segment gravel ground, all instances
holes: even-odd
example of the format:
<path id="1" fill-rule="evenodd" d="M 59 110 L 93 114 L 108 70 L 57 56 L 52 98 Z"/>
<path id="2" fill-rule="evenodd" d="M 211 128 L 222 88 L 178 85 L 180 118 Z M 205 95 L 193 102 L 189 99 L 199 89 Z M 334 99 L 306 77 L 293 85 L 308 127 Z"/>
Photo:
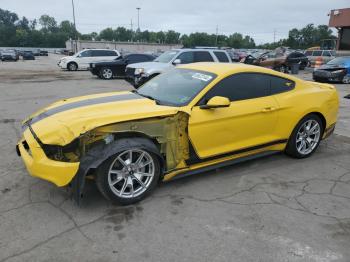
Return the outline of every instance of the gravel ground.
<path id="1" fill-rule="evenodd" d="M 58 99 L 88 94 L 118 90 L 131 90 L 131 86 L 122 80 L 105 81 L 97 79 L 87 71 L 69 72 L 59 70 L 56 64 L 59 58 L 56 54 L 34 60 L 0 63 L 0 145 L 2 150 L 0 156 L 0 261 L 197 261 L 326 261 L 350 261 L 350 100 L 341 98 L 340 115 L 335 134 L 321 143 L 318 151 L 309 159 L 295 160 L 281 154 L 162 184 L 153 195 L 137 205 L 126 207 L 114 206 L 102 198 L 93 182 L 88 183 L 86 197 L 80 208 L 71 200 L 68 189 L 57 187 L 28 175 L 21 160 L 13 150 L 20 136 L 20 121 L 34 111 Z M 341 97 L 350 92 L 350 85 L 336 85 Z M 310 72 L 302 71 L 299 76 L 306 79 L 312 78 Z"/>

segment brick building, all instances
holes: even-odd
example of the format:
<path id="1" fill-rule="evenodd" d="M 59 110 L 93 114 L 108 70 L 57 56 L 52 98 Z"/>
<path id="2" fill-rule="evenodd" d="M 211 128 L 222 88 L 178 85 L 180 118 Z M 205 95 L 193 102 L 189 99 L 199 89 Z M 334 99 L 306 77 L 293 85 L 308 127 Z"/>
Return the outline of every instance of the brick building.
<path id="1" fill-rule="evenodd" d="M 331 10 L 330 17 L 329 25 L 330 27 L 334 27 L 338 30 L 338 34 L 337 49 L 340 51 L 350 51 L 350 8 L 345 8 L 343 9 L 339 9 Z"/>

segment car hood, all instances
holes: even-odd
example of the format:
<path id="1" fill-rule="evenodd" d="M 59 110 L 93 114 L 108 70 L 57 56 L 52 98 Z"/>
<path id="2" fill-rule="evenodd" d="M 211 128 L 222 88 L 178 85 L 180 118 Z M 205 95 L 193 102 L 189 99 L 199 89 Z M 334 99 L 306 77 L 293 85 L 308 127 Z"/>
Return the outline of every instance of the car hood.
<path id="1" fill-rule="evenodd" d="M 131 92 L 115 92 L 111 93 L 99 94 L 62 100 L 55 103 L 37 112 L 29 117 L 23 124 L 24 129 L 29 126 L 42 143 L 53 145 L 66 145 L 84 133 L 98 127 L 114 123 L 147 118 L 154 117 L 172 115 L 178 113 L 178 108 L 168 106 L 158 105 L 152 100 Z"/>
<path id="2" fill-rule="evenodd" d="M 128 68 L 144 68 L 145 71 L 150 70 L 161 69 L 159 70 L 167 69 L 172 67 L 172 65 L 168 63 L 154 62 L 144 62 L 142 63 L 137 63 L 129 65 L 128 64 Z"/>
<path id="3" fill-rule="evenodd" d="M 334 64 L 325 64 L 323 65 L 322 65 L 317 69 L 322 70 L 331 70 L 342 69 L 346 69 L 346 66 L 342 64 L 338 65 Z"/>

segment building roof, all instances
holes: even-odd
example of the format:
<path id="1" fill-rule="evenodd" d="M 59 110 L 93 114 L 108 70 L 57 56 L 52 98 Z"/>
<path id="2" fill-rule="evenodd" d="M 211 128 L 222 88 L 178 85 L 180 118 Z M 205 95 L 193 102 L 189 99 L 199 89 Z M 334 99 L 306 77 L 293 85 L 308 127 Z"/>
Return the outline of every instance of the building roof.
<path id="1" fill-rule="evenodd" d="M 350 27 L 350 8 L 345 8 L 343 9 L 339 9 L 331 10 L 329 24 L 330 27 Z"/>

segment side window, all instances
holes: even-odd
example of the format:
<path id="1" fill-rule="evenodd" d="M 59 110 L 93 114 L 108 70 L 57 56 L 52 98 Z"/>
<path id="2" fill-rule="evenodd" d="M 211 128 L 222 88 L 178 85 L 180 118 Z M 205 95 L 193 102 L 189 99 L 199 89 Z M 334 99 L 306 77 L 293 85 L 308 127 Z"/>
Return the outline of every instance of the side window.
<path id="1" fill-rule="evenodd" d="M 92 56 L 96 57 L 103 56 L 102 52 L 104 51 L 98 50 L 91 50 L 92 54 Z"/>
<path id="2" fill-rule="evenodd" d="M 320 50 L 316 50 L 318 51 L 313 51 L 313 56 L 321 56 L 322 55 L 322 51 Z"/>
<path id="3" fill-rule="evenodd" d="M 83 51 L 80 55 L 80 57 L 91 57 L 92 55 L 91 50 L 85 50 L 87 51 Z"/>
<path id="4" fill-rule="evenodd" d="M 229 62 L 229 60 L 227 56 L 224 52 L 216 51 L 214 51 L 215 56 L 216 56 L 219 61 L 219 62 L 223 62 L 225 63 Z"/>
<path id="5" fill-rule="evenodd" d="M 195 52 L 194 53 L 194 62 L 214 62 L 214 60 L 210 53 L 206 51 L 197 51 Z"/>
<path id="6" fill-rule="evenodd" d="M 293 81 L 286 79 L 274 76 L 269 76 L 270 80 L 271 90 L 271 95 L 280 93 L 287 92 L 294 89 L 295 85 L 295 84 Z"/>
<path id="7" fill-rule="evenodd" d="M 129 55 L 127 58 L 129 64 L 141 62 L 143 62 L 142 57 L 141 59 L 141 55 Z"/>
<path id="8" fill-rule="evenodd" d="M 331 55 L 329 51 L 324 51 L 323 53 L 323 57 L 324 56 L 330 57 Z"/>
<path id="9" fill-rule="evenodd" d="M 268 75 L 261 74 L 255 73 L 241 73 L 229 76 L 222 80 L 211 89 L 208 92 L 200 101 L 200 105 L 205 104 L 209 101 L 208 100 L 215 96 L 221 96 L 226 97 L 230 99 L 230 101 L 236 101 L 250 99 L 254 98 L 263 97 L 270 95 L 270 80 Z"/>
<path id="10" fill-rule="evenodd" d="M 194 61 L 194 57 L 193 52 L 184 52 L 182 53 L 176 58 L 181 60 L 181 64 L 186 64 L 195 62 Z"/>
<path id="11" fill-rule="evenodd" d="M 118 56 L 116 52 L 114 51 L 107 51 L 109 57 L 110 56 Z"/>
<path id="12" fill-rule="evenodd" d="M 306 51 L 305 54 L 305 56 L 311 56 L 312 55 L 312 51 Z"/>

